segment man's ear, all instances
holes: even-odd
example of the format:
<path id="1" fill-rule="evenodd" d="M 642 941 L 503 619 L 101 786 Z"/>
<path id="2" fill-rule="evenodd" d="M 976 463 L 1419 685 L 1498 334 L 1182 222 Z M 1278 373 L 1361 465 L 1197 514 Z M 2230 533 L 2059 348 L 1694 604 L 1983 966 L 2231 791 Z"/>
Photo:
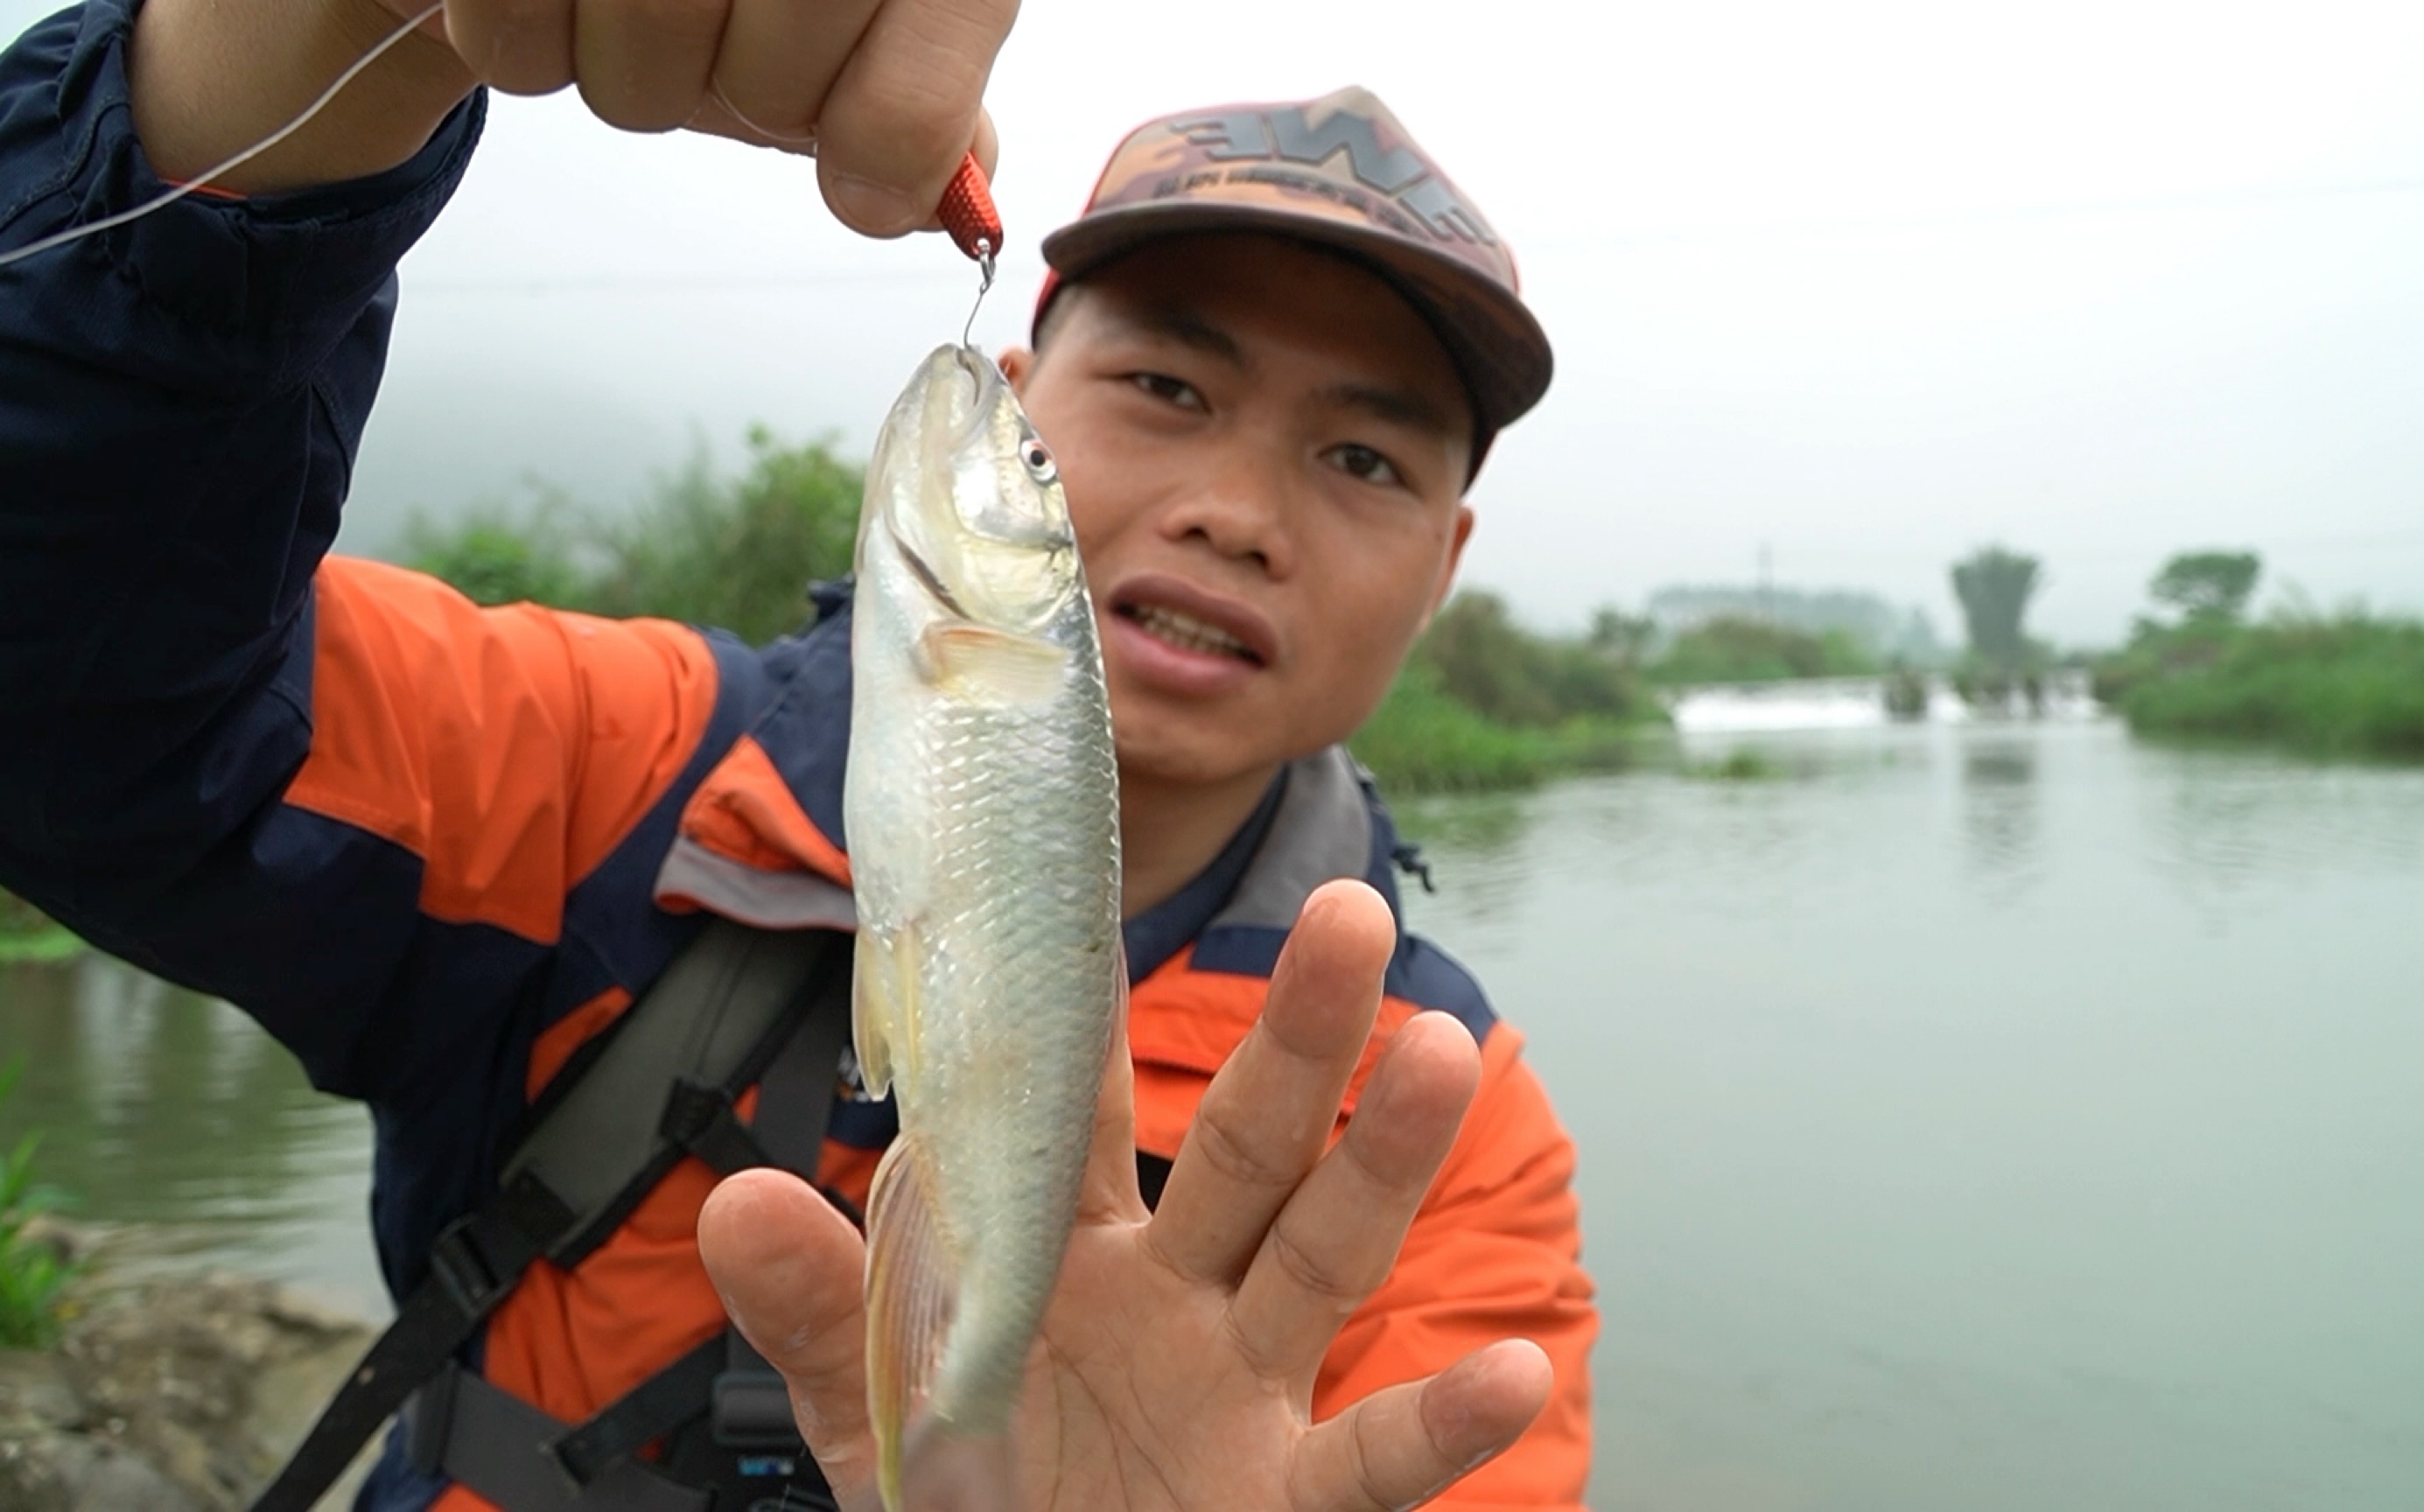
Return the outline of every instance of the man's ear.
<path id="1" fill-rule="evenodd" d="M 1427 629 L 1453 589 L 1455 576 L 1475 524 L 1475 517 L 1471 506 L 1459 503 L 1452 529 L 1451 539 L 1428 604 L 1416 633 Z"/>
<path id="2" fill-rule="evenodd" d="M 997 361 L 1014 393 L 1024 399 L 1027 386 L 1036 366 L 1036 356 L 1030 349 L 1014 346 L 1002 350 Z"/>

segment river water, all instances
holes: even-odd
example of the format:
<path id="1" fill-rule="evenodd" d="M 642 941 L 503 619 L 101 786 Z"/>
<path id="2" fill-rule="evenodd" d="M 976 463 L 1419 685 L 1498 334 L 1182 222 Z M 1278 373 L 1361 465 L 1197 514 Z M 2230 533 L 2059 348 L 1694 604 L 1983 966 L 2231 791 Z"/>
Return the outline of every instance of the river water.
<path id="1" fill-rule="evenodd" d="M 1685 707 L 1679 762 L 1521 795 L 1401 804 L 1403 827 L 1424 842 L 1440 891 L 1411 899 L 1416 921 L 1478 972 L 1548 1083 L 1579 1146 L 1587 1249 L 1607 1320 L 1596 1359 L 1601 1512 L 1927 1512 L 2262 1508 L 2409 1512 L 2424 1506 L 2424 771 L 2305 764 L 2269 756 L 2147 746 L 2062 700 L 2047 720 L 1883 726 L 1841 688 L 1826 694 L 1705 699 Z M 98 1218 L 165 1222 L 153 1263 L 236 1262 L 370 1304 L 362 1116 L 320 1097 L 232 1011 L 90 963 L 0 976 L 0 1058 L 27 1047 L 33 1070 L 0 1125 L 49 1124 L 43 1170 Z"/>

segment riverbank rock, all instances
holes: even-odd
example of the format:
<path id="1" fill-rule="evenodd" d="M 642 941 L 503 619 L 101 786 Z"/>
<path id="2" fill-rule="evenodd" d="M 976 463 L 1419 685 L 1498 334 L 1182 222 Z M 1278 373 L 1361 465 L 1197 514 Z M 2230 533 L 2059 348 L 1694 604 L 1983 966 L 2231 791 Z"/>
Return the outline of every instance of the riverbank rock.
<path id="1" fill-rule="evenodd" d="M 369 1323 L 332 1313 L 282 1285 L 251 1278 L 212 1276 L 150 1281 L 84 1294 L 57 1348 L 48 1353 L 0 1352 L 0 1507 L 25 1512 L 236 1512 L 265 1484 L 374 1336 Z M 322 1505 L 342 1506 L 350 1502 L 350 1476 Z"/>

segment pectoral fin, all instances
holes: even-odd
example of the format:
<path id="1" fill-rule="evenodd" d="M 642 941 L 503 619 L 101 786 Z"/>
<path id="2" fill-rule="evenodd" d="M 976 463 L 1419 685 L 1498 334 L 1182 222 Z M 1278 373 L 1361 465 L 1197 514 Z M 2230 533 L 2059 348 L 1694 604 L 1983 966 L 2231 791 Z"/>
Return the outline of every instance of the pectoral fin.
<path id="1" fill-rule="evenodd" d="M 869 1097 L 881 1100 L 888 1092 L 898 1069 L 905 1065 L 914 1076 L 920 970 L 919 940 L 914 924 L 889 931 L 862 927 L 855 939 L 853 988 L 853 1038 L 863 1087 Z"/>
<path id="2" fill-rule="evenodd" d="M 921 653 L 930 680 L 954 696 L 983 703 L 1016 704 L 1041 702 L 1057 694 L 1063 687 L 1069 653 L 1052 643 L 963 622 L 931 625 L 920 637 Z"/>

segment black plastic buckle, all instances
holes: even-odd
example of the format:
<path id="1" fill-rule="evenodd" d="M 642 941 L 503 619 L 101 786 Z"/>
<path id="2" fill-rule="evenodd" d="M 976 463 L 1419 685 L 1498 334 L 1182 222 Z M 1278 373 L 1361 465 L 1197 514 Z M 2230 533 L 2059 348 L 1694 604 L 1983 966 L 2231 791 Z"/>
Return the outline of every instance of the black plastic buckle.
<path id="1" fill-rule="evenodd" d="M 726 1449 L 793 1455 L 805 1454 L 805 1446 L 798 1432 L 786 1385 L 780 1375 L 762 1368 L 722 1371 L 711 1385 L 710 1427 L 714 1443 Z"/>
<path id="2" fill-rule="evenodd" d="M 668 1091 L 666 1101 L 661 1114 L 659 1132 L 667 1139 L 688 1151 L 731 1108 L 731 1101 L 720 1089 L 696 1083 L 686 1078 L 677 1078 Z"/>
<path id="3" fill-rule="evenodd" d="M 518 1278 L 518 1271 L 502 1277 L 475 1236 L 478 1214 L 460 1218 L 441 1231 L 430 1248 L 429 1270 L 464 1318 L 475 1320 L 485 1315 Z"/>

